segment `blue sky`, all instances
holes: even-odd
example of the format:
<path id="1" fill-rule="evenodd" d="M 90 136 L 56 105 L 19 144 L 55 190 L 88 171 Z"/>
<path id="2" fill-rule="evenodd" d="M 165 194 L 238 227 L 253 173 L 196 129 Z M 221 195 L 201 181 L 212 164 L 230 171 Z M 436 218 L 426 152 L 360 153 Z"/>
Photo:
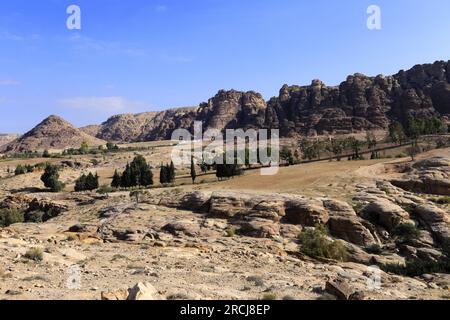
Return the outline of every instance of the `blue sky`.
<path id="1" fill-rule="evenodd" d="M 337 85 L 349 74 L 360 72 L 370 75 L 391 74 L 419 63 L 450 59 L 450 0 L 338 0 L 46 0 L 0 0 L 0 132 L 25 132 L 49 114 L 59 114 L 78 126 L 102 122 L 111 114 L 160 110 L 170 107 L 196 105 L 212 96 L 220 89 L 254 90 L 261 92 L 266 99 L 276 95 L 283 84 L 308 84 L 316 77 L 330 85 Z M 382 30 L 370 30 L 366 27 L 367 7 L 372 4 L 379 5 L 382 15 Z M 68 30 L 66 8 L 73 4 L 81 6 L 82 30 Z"/>

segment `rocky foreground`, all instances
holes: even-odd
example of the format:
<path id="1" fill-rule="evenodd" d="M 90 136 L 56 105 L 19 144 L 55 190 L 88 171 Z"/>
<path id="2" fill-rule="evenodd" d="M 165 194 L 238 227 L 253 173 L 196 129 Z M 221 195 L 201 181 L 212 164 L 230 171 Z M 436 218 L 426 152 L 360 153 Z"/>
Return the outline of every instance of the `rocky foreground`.
<path id="1" fill-rule="evenodd" d="M 403 178 L 377 180 L 372 184 L 358 185 L 354 191 L 352 204 L 328 198 L 313 198 L 290 194 L 260 193 L 225 191 L 184 191 L 180 189 L 152 190 L 131 198 L 128 193 L 116 193 L 105 196 L 93 194 L 76 194 L 59 199 L 45 199 L 28 195 L 4 195 L 0 206 L 8 208 L 22 208 L 30 212 L 38 210 L 51 213 L 42 224 L 17 224 L 0 230 L 0 298 L 11 299 L 292 299 L 449 299 L 450 275 L 442 271 L 418 274 L 410 277 L 394 273 L 385 267 L 417 263 L 431 265 L 444 261 L 449 253 L 450 233 L 450 211 L 448 202 L 436 200 L 435 194 L 450 195 L 450 158 L 430 158 L 402 167 Z M 343 244 L 347 252 L 345 262 L 329 259 L 308 257 L 299 249 L 298 234 L 325 225 L 331 237 Z M 399 225 L 414 224 L 420 233 L 407 241 L 400 241 L 396 233 Z M 30 250 L 42 250 L 42 256 L 30 256 Z"/>

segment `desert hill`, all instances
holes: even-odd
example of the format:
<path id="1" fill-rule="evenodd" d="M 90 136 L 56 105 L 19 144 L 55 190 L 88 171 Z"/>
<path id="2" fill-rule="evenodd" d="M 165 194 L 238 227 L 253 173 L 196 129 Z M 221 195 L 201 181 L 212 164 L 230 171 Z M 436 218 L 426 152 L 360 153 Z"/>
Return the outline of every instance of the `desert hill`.
<path id="1" fill-rule="evenodd" d="M 86 142 L 89 146 L 93 146 L 105 144 L 105 142 L 99 139 L 93 137 L 83 132 L 76 128 L 71 124 L 60 117 L 52 115 L 44 120 L 34 128 L 22 136 L 7 144 L 1 147 L 0 148 L 0 152 L 13 152 L 36 151 L 42 151 L 48 149 L 61 149 L 73 147 L 74 148 L 79 148 L 82 142 Z"/>

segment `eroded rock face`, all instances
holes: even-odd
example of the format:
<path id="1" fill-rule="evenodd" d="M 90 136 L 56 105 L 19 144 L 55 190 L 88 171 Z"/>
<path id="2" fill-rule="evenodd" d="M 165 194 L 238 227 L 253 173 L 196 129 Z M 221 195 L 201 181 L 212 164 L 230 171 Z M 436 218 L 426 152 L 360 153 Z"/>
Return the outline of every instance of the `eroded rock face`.
<path id="1" fill-rule="evenodd" d="M 418 65 L 409 70 L 400 72 L 392 76 L 383 76 L 369 77 L 358 73 L 350 76 L 337 87 L 326 86 L 321 80 L 313 80 L 309 86 L 282 86 L 278 96 L 266 102 L 259 93 L 221 90 L 212 98 L 198 107 L 177 109 L 160 112 L 134 115 L 121 115 L 110 118 L 97 131 L 97 137 L 106 140 L 114 140 L 128 142 L 169 139 L 174 130 L 180 128 L 192 130 L 194 121 L 203 121 L 204 129 L 267 128 L 278 128 L 282 137 L 305 135 L 351 133 L 365 130 L 386 129 L 392 120 L 406 121 L 409 116 L 420 117 L 450 115 L 450 91 L 448 62 L 438 61 L 432 64 Z"/>

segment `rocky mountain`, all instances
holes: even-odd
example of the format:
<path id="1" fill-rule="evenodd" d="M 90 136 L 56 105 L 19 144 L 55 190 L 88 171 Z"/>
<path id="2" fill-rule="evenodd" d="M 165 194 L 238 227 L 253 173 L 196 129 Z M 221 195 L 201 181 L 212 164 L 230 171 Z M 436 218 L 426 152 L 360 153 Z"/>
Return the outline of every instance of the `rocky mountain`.
<path id="1" fill-rule="evenodd" d="M 16 134 L 0 134 L 0 147 L 7 144 L 12 141 L 18 138 L 20 136 Z"/>
<path id="2" fill-rule="evenodd" d="M 169 139 L 174 129 L 180 128 L 193 129 L 193 121 L 202 121 L 204 130 L 211 128 L 222 129 L 247 128 L 278 128 L 283 137 L 287 137 L 303 135 L 340 134 L 387 128 L 392 120 L 405 122 L 409 116 L 420 117 L 437 116 L 450 117 L 450 62 L 438 61 L 432 64 L 417 65 L 406 71 L 401 71 L 394 75 L 370 77 L 358 73 L 350 76 L 338 86 L 326 86 L 321 80 L 313 80 L 309 86 L 282 86 L 278 96 L 266 102 L 259 93 L 251 91 L 245 93 L 233 90 L 227 91 L 221 90 L 215 96 L 196 108 L 184 108 L 152 113 L 118 115 L 109 119 L 99 127 L 90 127 L 84 130 L 100 139 L 127 142 Z"/>
<path id="3" fill-rule="evenodd" d="M 82 142 L 87 142 L 89 146 L 93 146 L 105 144 L 105 141 L 93 137 L 81 131 L 65 120 L 57 116 L 52 115 L 43 121 L 30 131 L 13 141 L 1 147 L 0 148 L 0 152 L 13 152 L 36 151 L 42 151 L 46 149 L 61 149 L 73 147 L 74 148 L 79 148 Z"/>

